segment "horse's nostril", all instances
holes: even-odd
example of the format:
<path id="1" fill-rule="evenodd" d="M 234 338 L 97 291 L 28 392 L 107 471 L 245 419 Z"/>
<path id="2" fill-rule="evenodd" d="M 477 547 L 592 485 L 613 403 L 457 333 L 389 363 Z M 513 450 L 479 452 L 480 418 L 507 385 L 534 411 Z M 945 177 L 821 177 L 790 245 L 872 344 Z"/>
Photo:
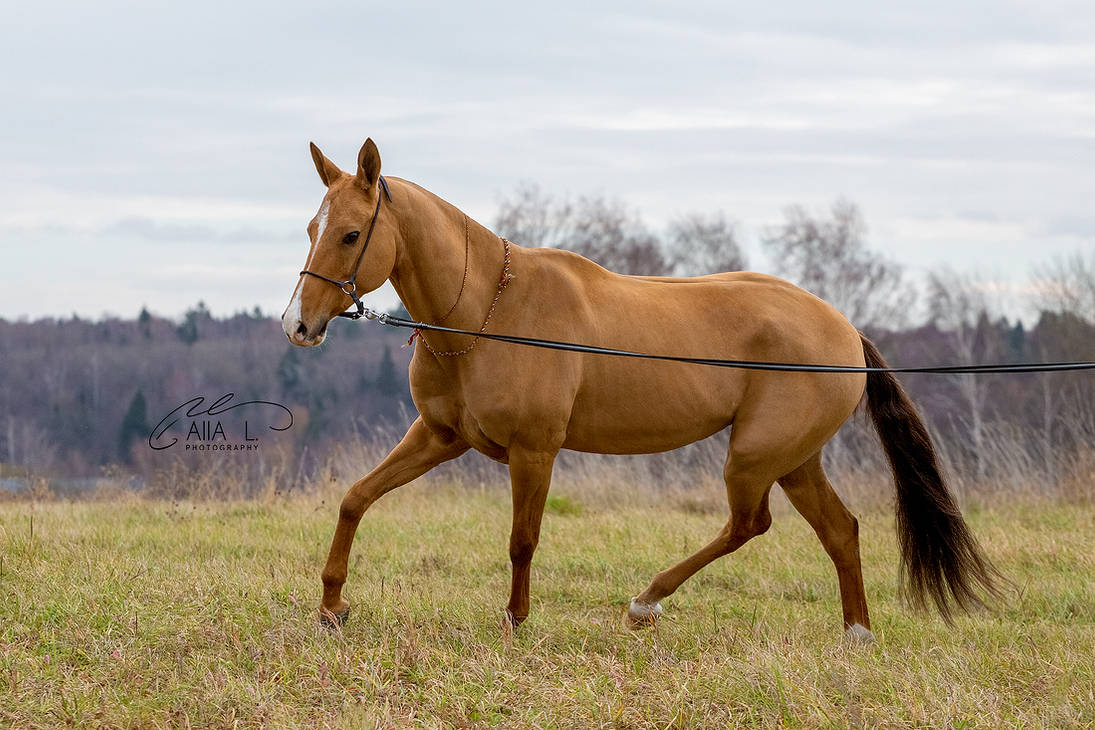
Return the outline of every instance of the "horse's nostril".
<path id="1" fill-rule="evenodd" d="M 307 336 L 307 330 L 306 326 L 301 322 L 296 330 L 297 334 L 303 337 Z"/>

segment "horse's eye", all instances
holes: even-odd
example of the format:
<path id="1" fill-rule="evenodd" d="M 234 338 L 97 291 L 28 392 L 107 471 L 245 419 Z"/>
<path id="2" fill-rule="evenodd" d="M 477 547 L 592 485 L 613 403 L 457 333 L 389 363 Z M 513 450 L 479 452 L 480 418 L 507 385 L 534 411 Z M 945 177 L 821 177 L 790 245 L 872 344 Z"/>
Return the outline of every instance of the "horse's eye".
<path id="1" fill-rule="evenodd" d="M 342 241 L 344 244 L 351 245 L 355 243 L 359 237 L 359 231 L 353 231 L 348 233 L 343 237 Z"/>

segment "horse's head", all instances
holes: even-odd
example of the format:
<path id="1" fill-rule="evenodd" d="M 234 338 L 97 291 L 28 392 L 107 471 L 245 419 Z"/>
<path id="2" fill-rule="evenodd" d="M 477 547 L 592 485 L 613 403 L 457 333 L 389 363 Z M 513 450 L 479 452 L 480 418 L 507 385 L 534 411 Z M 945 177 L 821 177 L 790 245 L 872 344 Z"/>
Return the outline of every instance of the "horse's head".
<path id="1" fill-rule="evenodd" d="M 319 177 L 327 188 L 318 212 L 307 227 L 311 245 L 304 269 L 313 275 L 301 275 L 282 319 L 284 332 L 294 345 L 315 346 L 323 341 L 329 321 L 350 306 L 352 299 L 348 291 L 354 290 L 358 296 L 378 288 L 391 274 L 396 258 L 395 226 L 390 217 L 379 212 L 379 198 L 383 193 L 383 182 L 380 177 L 381 161 L 375 142 L 367 138 L 359 153 L 356 174 L 345 173 L 323 155 L 315 144 L 311 144 L 311 152 Z M 352 279 L 355 287 L 337 285 Z M 378 218 L 369 238 L 374 216 Z M 367 251 L 362 248 L 368 240 Z"/>

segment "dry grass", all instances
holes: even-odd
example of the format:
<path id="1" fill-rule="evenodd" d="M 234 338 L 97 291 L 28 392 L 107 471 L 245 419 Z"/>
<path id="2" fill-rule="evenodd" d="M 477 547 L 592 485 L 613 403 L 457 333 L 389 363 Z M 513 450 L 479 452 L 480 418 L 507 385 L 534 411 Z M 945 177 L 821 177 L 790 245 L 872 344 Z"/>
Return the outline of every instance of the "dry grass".
<path id="1" fill-rule="evenodd" d="M 871 648 L 842 645 L 834 570 L 805 523 L 779 503 L 771 532 L 702 572 L 665 603 L 667 613 L 656 630 L 634 633 L 620 625 L 625 603 L 654 573 L 710 539 L 724 518 L 678 501 L 671 510 L 593 502 L 572 491 L 552 500 L 534 567 L 533 614 L 514 636 L 497 628 L 508 589 L 508 500 L 503 491 L 448 488 L 419 483 L 395 492 L 366 516 L 355 547 L 347 593 L 356 606 L 344 631 L 333 635 L 316 627 L 318 576 L 333 526 L 336 498 L 306 497 L 235 502 L 170 503 L 125 496 L 84 503 L 29 502 L 0 505 L 0 721 L 15 727 L 611 727 L 1065 727 L 1095 725 L 1095 584 L 1095 516 L 1090 508 L 1037 501 L 973 512 L 969 518 L 992 556 L 1021 590 L 995 612 L 961 619 L 952 630 L 933 617 L 911 615 L 894 602 L 897 557 L 891 515 L 877 512 L 861 519 L 865 571 L 878 643 Z"/>

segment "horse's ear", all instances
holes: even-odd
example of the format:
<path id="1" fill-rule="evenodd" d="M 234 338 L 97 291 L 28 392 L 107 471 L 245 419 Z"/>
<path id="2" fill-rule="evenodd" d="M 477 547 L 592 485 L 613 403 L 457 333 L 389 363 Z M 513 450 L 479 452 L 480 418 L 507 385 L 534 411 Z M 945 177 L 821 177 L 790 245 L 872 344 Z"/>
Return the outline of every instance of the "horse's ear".
<path id="1" fill-rule="evenodd" d="M 313 160 L 320 178 L 324 185 L 328 187 L 340 177 L 343 173 L 335 164 L 325 157 L 318 147 L 314 143 L 310 142 L 310 149 Z"/>
<path id="2" fill-rule="evenodd" d="M 358 167 L 356 177 L 359 186 L 366 190 L 375 185 L 380 176 L 381 162 L 379 152 L 376 145 L 371 138 L 368 138 L 360 149 L 358 157 Z"/>

